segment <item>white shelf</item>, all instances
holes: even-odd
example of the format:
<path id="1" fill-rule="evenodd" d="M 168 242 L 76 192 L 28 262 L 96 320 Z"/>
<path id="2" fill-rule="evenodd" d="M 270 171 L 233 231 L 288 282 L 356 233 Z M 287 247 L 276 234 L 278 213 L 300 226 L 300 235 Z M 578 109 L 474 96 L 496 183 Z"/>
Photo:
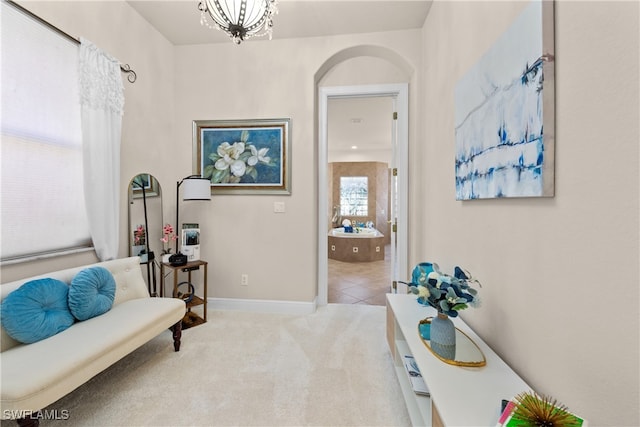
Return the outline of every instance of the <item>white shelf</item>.
<path id="1" fill-rule="evenodd" d="M 434 356 L 425 346 L 418 334 L 418 324 L 420 320 L 436 314 L 435 309 L 419 305 L 414 295 L 387 294 L 388 334 L 393 334 L 393 345 L 394 363 L 413 425 L 432 426 L 432 404 L 436 409 L 444 426 L 493 426 L 497 424 L 502 399 L 509 399 L 522 392 L 532 389 L 459 318 L 452 319 L 456 327 L 469 336 L 478 346 L 486 357 L 486 366 L 477 368 L 460 367 L 445 363 Z M 402 365 L 398 358 L 402 358 L 404 354 L 412 354 L 431 393 L 431 398 L 417 395 L 413 392 L 405 372 L 398 370 Z M 405 392 L 405 387 L 409 388 L 410 394 Z"/>
<path id="2" fill-rule="evenodd" d="M 412 425 L 417 426 L 431 426 L 431 402 L 430 397 L 422 395 L 416 394 L 407 376 L 403 358 L 404 355 L 412 355 L 405 341 L 401 339 L 395 339 L 396 350 L 394 360 L 395 370 L 400 384 Z"/>

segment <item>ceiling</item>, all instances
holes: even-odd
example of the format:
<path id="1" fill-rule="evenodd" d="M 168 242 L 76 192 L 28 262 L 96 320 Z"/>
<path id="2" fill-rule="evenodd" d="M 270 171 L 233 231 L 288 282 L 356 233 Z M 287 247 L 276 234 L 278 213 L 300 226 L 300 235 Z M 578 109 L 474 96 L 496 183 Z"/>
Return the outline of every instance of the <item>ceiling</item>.
<path id="1" fill-rule="evenodd" d="M 328 148 L 330 152 L 334 152 L 337 157 L 348 152 L 352 153 L 356 150 L 361 151 L 366 150 L 369 154 L 373 151 L 384 151 L 391 155 L 391 144 L 393 104 L 391 97 L 350 97 L 346 98 L 329 98 L 328 103 Z"/>
<path id="2" fill-rule="evenodd" d="M 315 37 L 422 28 L 433 0 L 357 0 L 353 1 L 335 0 L 278 0 L 278 14 L 274 16 L 273 39 Z M 355 144 L 360 152 L 368 152 L 385 150 L 391 153 L 391 122 L 390 118 L 391 108 L 389 99 L 372 98 L 348 99 L 331 99 L 328 108 L 329 134 L 329 152 L 348 153 Z M 210 29 L 200 24 L 199 0 L 126 0 L 136 11 L 168 40 L 176 46 L 181 45 L 219 43 L 232 43 L 229 37 L 221 31 Z M 261 43 L 265 38 L 249 39 L 243 43 Z"/>
<path id="3" fill-rule="evenodd" d="M 427 16 L 432 0 L 357 0 L 353 1 L 333 0 L 278 0 L 278 14 L 274 16 L 273 39 L 326 36 L 421 28 Z M 146 20 L 172 43 L 178 45 L 230 42 L 229 37 L 220 31 L 210 29 L 200 24 L 200 12 L 198 8 L 199 0 L 126 0 L 130 5 Z"/>

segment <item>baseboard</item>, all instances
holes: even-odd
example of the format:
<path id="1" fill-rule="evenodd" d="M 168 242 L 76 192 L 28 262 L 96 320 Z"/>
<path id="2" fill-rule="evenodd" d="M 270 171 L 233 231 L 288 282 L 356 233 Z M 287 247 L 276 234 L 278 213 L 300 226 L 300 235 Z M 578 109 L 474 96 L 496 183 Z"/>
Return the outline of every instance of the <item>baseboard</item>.
<path id="1" fill-rule="evenodd" d="M 208 310 L 226 310 L 286 314 L 310 314 L 315 312 L 317 308 L 317 297 L 312 302 L 292 301 L 265 300 L 243 299 L 216 298 L 207 298 Z"/>

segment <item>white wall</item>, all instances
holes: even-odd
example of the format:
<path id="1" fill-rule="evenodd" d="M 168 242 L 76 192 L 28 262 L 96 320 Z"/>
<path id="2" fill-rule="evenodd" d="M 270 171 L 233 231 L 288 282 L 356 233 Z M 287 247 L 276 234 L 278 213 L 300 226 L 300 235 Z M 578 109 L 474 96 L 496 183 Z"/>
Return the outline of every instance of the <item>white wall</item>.
<path id="1" fill-rule="evenodd" d="M 412 169 L 411 180 L 423 183 L 412 196 L 412 228 L 423 238 L 415 241 L 410 257 L 413 262 L 432 260 L 448 271 L 459 263 L 482 280 L 482 308 L 465 311 L 463 317 L 537 392 L 551 395 L 595 425 L 640 426 L 639 407 L 639 178 L 638 171 L 639 149 L 639 53 L 638 2 L 584 2 L 560 1 L 556 3 L 556 158 L 554 198 L 482 200 L 459 202 L 455 200 L 454 166 L 453 90 L 456 83 L 522 11 L 526 2 L 434 2 L 423 29 L 422 114 L 425 119 L 418 138 L 411 147 L 425 167 Z"/>

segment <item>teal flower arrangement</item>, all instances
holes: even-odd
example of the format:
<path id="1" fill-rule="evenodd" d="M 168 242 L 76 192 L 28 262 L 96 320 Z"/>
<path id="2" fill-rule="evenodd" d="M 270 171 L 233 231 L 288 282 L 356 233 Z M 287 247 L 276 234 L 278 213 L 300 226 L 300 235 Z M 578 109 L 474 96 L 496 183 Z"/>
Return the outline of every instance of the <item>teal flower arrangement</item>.
<path id="1" fill-rule="evenodd" d="M 411 283 L 401 282 L 409 286 L 412 293 L 418 295 L 418 303 L 431 306 L 440 312 L 452 317 L 458 317 L 458 311 L 471 307 L 478 307 L 480 302 L 477 295 L 477 291 L 471 285 L 481 286 L 480 282 L 472 277 L 470 273 L 457 266 L 454 268 L 454 276 L 441 272 L 437 264 L 425 262 L 419 264 L 414 268 Z"/>

